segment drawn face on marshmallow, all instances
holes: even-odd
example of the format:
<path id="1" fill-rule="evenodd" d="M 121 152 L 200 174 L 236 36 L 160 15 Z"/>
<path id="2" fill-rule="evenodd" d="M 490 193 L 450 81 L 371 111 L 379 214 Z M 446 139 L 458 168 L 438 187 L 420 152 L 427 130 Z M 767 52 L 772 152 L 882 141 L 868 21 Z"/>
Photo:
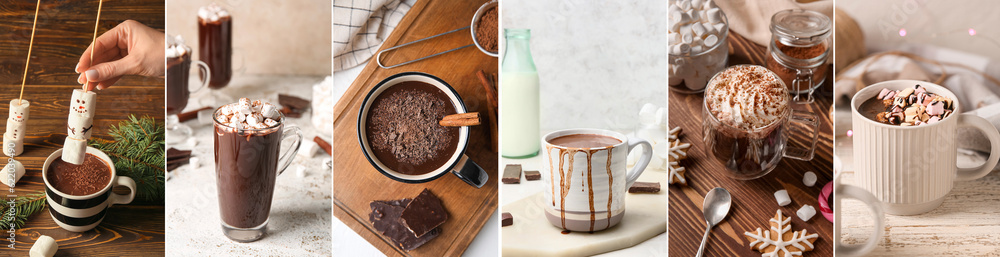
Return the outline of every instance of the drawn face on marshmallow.
<path id="1" fill-rule="evenodd" d="M 70 114 L 77 114 L 85 116 L 92 116 L 96 102 L 96 94 L 92 92 L 85 92 L 80 89 L 74 89 L 70 104 Z"/>
<path id="2" fill-rule="evenodd" d="M 9 119 L 13 121 L 18 123 L 22 123 L 26 121 L 28 117 L 30 108 L 30 103 L 26 100 L 22 100 L 14 99 L 10 101 L 9 115 Z M 18 103 L 20 100 L 20 104 Z"/>

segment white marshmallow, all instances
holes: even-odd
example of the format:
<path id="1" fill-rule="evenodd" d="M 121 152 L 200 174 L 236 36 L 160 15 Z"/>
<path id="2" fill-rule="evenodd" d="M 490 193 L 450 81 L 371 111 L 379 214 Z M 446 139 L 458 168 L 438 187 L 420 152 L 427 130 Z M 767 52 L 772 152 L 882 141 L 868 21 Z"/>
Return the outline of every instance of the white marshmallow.
<path id="1" fill-rule="evenodd" d="M 786 206 L 791 203 L 791 200 L 786 190 L 782 189 L 783 190 L 779 190 L 774 193 L 775 198 L 779 206 Z"/>
<path id="2" fill-rule="evenodd" d="M 262 106 L 261 110 L 261 114 L 263 117 L 276 120 L 280 118 L 281 115 L 279 109 L 275 106 L 271 104 L 267 103 Z"/>
<path id="3" fill-rule="evenodd" d="M 315 142 L 311 141 L 303 140 L 301 143 L 300 148 L 296 155 L 298 155 L 304 158 L 311 158 L 318 152 L 319 148 L 319 147 Z"/>
<path id="4" fill-rule="evenodd" d="M 3 150 L 4 154 L 10 157 L 14 157 L 19 155 L 23 153 L 23 136 L 20 140 L 12 138 L 10 134 L 4 133 L 3 138 Z"/>
<path id="5" fill-rule="evenodd" d="M 712 47 L 716 45 L 719 41 L 718 37 L 716 35 L 712 34 L 710 34 L 702 41 L 704 45 L 708 47 Z"/>
<path id="6" fill-rule="evenodd" d="M 8 119 L 7 121 L 5 133 L 9 135 L 16 140 L 23 140 L 24 137 L 27 131 L 26 128 L 26 123 L 13 121 L 12 119 Z"/>
<path id="7" fill-rule="evenodd" d="M 81 89 L 74 89 L 72 95 L 71 100 L 69 106 L 70 110 L 69 115 L 77 115 L 86 118 L 92 118 L 94 115 L 96 103 L 96 94 L 90 91 L 86 91 L 86 92 Z"/>
<path id="8" fill-rule="evenodd" d="M 300 178 L 304 178 L 307 175 L 306 168 L 302 166 L 297 166 L 296 171 L 296 176 Z"/>
<path id="9" fill-rule="evenodd" d="M 691 7 L 695 9 L 702 9 L 703 7 L 703 5 L 706 0 L 692 0 L 691 3 Z"/>
<path id="10" fill-rule="evenodd" d="M 693 41 L 694 37 L 692 33 L 689 29 L 682 28 L 681 37 L 681 43 L 684 44 L 691 44 Z"/>
<path id="11" fill-rule="evenodd" d="M 58 249 L 58 243 L 51 237 L 45 235 L 41 235 L 35 242 L 32 246 L 29 251 L 29 257 L 53 257 Z"/>
<path id="12" fill-rule="evenodd" d="M 268 126 L 269 127 L 271 127 L 279 125 L 279 123 L 275 120 L 268 118 L 269 119 L 265 119 L 264 124 Z"/>
<path id="13" fill-rule="evenodd" d="M 84 139 L 89 139 L 92 134 L 93 130 L 93 116 L 84 117 L 80 115 L 75 115 L 71 114 L 68 119 L 67 126 L 67 132 L 68 136 L 72 136 L 77 137 Z"/>
<path id="14" fill-rule="evenodd" d="M 87 142 L 86 139 L 73 137 L 67 137 L 64 142 L 64 145 L 62 153 L 62 160 L 70 163 L 78 165 L 82 164 L 86 153 Z"/>
<path id="15" fill-rule="evenodd" d="M 724 23 L 713 23 L 713 27 L 714 26 L 716 31 L 718 31 L 718 33 L 723 33 L 728 29 L 726 24 Z"/>
<path id="16" fill-rule="evenodd" d="M 229 122 L 232 122 L 241 123 L 246 121 L 246 115 L 241 113 L 236 113 L 229 118 Z"/>
<path id="17" fill-rule="evenodd" d="M 701 38 L 706 32 L 706 30 L 703 25 L 699 22 L 696 22 L 691 24 L 691 29 L 693 33 L 696 37 Z"/>
<path id="18" fill-rule="evenodd" d="M 810 171 L 808 171 L 803 175 L 803 179 L 802 180 L 803 184 L 809 187 L 810 187 L 814 186 L 817 181 L 817 176 L 814 172 Z"/>
<path id="19" fill-rule="evenodd" d="M 14 120 L 18 122 L 25 122 L 29 118 L 30 112 L 30 103 L 28 100 L 24 100 L 12 99 L 10 102 L 9 114 L 8 118 Z"/>
<path id="20" fill-rule="evenodd" d="M 663 107 L 660 107 L 656 112 L 655 116 L 656 118 L 655 123 L 660 125 L 663 126 L 667 126 L 668 121 L 668 117 L 667 108 Z"/>
<path id="21" fill-rule="evenodd" d="M 668 42 L 670 45 L 674 45 L 675 44 L 680 43 L 681 39 L 681 33 L 671 32 L 669 33 L 668 34 Z"/>
<path id="22" fill-rule="evenodd" d="M 656 105 L 649 103 L 645 103 L 641 108 L 639 112 L 639 118 L 640 124 L 646 124 L 644 125 L 654 124 L 656 117 L 655 118 L 656 111 L 658 107 Z"/>
<path id="23" fill-rule="evenodd" d="M 260 115 L 255 113 L 246 116 L 246 123 L 251 126 L 257 126 L 258 124 L 262 124 L 263 120 L 263 118 L 259 116 Z"/>
<path id="24" fill-rule="evenodd" d="M 672 5 L 668 11 L 669 17 L 670 17 L 669 22 L 671 26 L 681 24 L 683 20 L 682 16 L 683 12 L 680 8 L 675 5 Z"/>
<path id="25" fill-rule="evenodd" d="M 815 208 L 807 204 L 808 205 L 804 205 L 799 209 L 798 209 L 796 213 L 799 218 L 804 221 L 809 221 L 816 213 L 816 212 Z"/>
<path id="26" fill-rule="evenodd" d="M 698 23 L 701 19 L 700 11 L 692 9 L 687 11 L 688 16 L 690 17 L 689 22 L 696 23 Z"/>
<path id="27" fill-rule="evenodd" d="M 705 50 L 704 46 L 699 43 L 700 44 L 695 45 L 691 47 L 691 53 L 694 54 L 700 53 L 704 51 Z"/>
<path id="28" fill-rule="evenodd" d="M 196 157 L 191 157 L 189 160 L 190 169 L 195 170 L 193 169 L 198 169 L 200 166 L 200 159 Z"/>
<path id="29" fill-rule="evenodd" d="M 706 20 L 714 24 L 720 24 L 724 22 L 722 18 L 722 13 L 720 9 L 718 8 L 712 8 L 705 11 Z"/>
<path id="30" fill-rule="evenodd" d="M 25 173 L 25 169 L 22 163 L 16 160 L 12 159 L 0 172 L 0 182 L 1 182 L 9 187 L 13 187 L 16 183 Z"/>
<path id="31" fill-rule="evenodd" d="M 702 23 L 701 23 L 703 28 L 705 29 L 704 35 L 701 36 L 703 39 L 710 35 L 714 35 L 718 34 L 718 32 L 712 24 L 713 23 L 704 22 Z"/>
<path id="32" fill-rule="evenodd" d="M 679 6 L 682 10 L 686 11 L 691 9 L 691 1 L 689 0 L 681 0 L 677 2 L 678 8 Z"/>

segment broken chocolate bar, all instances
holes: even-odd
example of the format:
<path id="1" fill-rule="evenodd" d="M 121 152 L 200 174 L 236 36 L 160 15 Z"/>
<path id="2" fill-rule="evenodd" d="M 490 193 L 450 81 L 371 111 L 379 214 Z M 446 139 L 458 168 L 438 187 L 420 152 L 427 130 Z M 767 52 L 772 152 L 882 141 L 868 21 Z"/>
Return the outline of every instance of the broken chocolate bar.
<path id="1" fill-rule="evenodd" d="M 402 224 L 399 218 L 405 207 L 412 201 L 409 199 L 400 199 L 402 200 L 384 201 L 374 201 L 370 203 L 371 212 L 369 215 L 369 219 L 375 229 L 394 242 L 396 246 L 408 251 L 415 249 L 426 243 L 440 234 L 440 229 L 435 229 L 427 233 L 421 237 L 417 237 Z"/>
<path id="2" fill-rule="evenodd" d="M 501 219 L 502 226 L 508 226 L 513 225 L 513 219 L 512 215 L 508 212 L 504 212 L 503 214 L 502 212 L 502 221 Z"/>
<path id="3" fill-rule="evenodd" d="M 432 194 L 428 189 L 424 189 L 421 193 L 410 202 L 403 211 L 400 217 L 401 222 L 414 234 L 418 237 L 420 237 L 444 223 L 447 219 L 448 215 L 439 198 Z"/>
<path id="4" fill-rule="evenodd" d="M 541 177 L 541 173 L 538 171 L 525 171 L 524 174 L 526 180 L 531 181 L 539 180 Z"/>
<path id="5" fill-rule="evenodd" d="M 502 179 L 502 183 L 507 184 L 519 184 L 521 175 L 522 169 L 520 164 L 508 164 L 504 169 Z"/>
<path id="6" fill-rule="evenodd" d="M 629 193 L 656 193 L 660 191 L 660 186 L 659 182 L 635 182 L 628 190 Z"/>

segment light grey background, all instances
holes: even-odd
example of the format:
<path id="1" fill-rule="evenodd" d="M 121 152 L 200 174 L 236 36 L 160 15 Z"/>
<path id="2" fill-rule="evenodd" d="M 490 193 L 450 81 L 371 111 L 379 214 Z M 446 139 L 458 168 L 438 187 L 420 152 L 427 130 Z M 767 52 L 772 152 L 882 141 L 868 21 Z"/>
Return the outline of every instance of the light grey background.
<path id="1" fill-rule="evenodd" d="M 666 1 L 571 1 L 503 0 L 502 4 L 502 28 L 531 28 L 531 51 L 540 77 L 541 109 L 541 130 L 548 130 L 581 127 L 601 128 L 623 131 L 629 131 L 635 128 L 638 112 L 644 103 L 652 103 L 665 108 L 667 100 Z"/>

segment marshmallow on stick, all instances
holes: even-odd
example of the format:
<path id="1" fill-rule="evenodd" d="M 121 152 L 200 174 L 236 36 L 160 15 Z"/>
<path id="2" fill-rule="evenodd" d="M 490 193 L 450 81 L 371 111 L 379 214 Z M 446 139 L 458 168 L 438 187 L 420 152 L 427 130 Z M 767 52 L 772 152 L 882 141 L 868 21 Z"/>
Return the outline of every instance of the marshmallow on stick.
<path id="1" fill-rule="evenodd" d="M 12 99 L 10 103 L 9 114 L 4 135 L 4 152 L 7 156 L 12 157 L 19 155 L 23 152 L 23 138 L 26 132 L 26 124 L 30 111 L 30 105 L 29 101 L 21 99 Z"/>
<path id="2" fill-rule="evenodd" d="M 86 153 L 87 140 L 90 138 L 96 102 L 96 94 L 92 92 L 76 88 L 73 92 L 70 104 L 70 109 L 67 126 L 67 137 L 64 143 L 64 148 L 62 154 L 62 159 L 67 162 L 78 165 L 82 163 Z"/>

